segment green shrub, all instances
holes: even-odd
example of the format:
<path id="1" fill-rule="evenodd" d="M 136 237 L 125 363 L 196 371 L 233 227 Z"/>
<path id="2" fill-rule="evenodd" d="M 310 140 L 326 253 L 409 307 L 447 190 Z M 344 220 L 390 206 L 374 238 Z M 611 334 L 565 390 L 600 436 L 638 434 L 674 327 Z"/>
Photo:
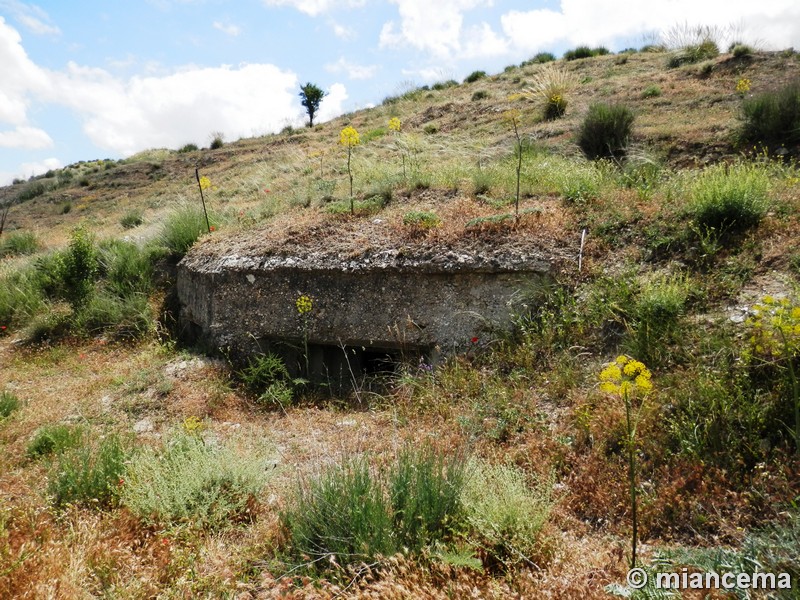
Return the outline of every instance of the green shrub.
<path id="1" fill-rule="evenodd" d="M 576 48 L 566 51 L 563 56 L 564 60 L 570 61 L 578 59 L 589 58 L 595 56 L 591 48 L 587 46 L 580 46 Z"/>
<path id="2" fill-rule="evenodd" d="M 704 170 L 695 183 L 690 195 L 689 210 L 696 227 L 703 231 L 713 231 L 719 234 L 742 231 L 758 224 L 767 212 L 768 200 L 769 178 L 762 166 L 740 163 L 731 166 L 723 165 L 712 166 Z"/>
<path id="3" fill-rule="evenodd" d="M 452 79 L 441 82 L 434 83 L 431 87 L 432 90 L 441 91 L 453 87 L 457 87 L 459 83 Z"/>
<path id="4" fill-rule="evenodd" d="M 796 80 L 778 90 L 766 92 L 749 98 L 745 98 L 742 104 L 742 117 L 743 123 L 739 132 L 739 137 L 742 142 L 747 142 L 771 144 L 791 144 L 800 142 L 800 80 Z"/>
<path id="5" fill-rule="evenodd" d="M 480 461 L 470 461 L 462 498 L 467 522 L 472 529 L 476 544 L 483 548 L 491 560 L 509 567 L 525 561 L 534 562 L 534 558 L 540 548 L 542 528 L 548 519 L 553 505 L 549 484 L 543 484 L 534 488 L 528 486 L 522 473 L 515 466 L 493 465 Z"/>
<path id="6" fill-rule="evenodd" d="M 125 229 L 131 229 L 139 226 L 143 224 L 144 220 L 142 210 L 135 209 L 126 213 L 120 220 L 121 226 Z"/>
<path id="7" fill-rule="evenodd" d="M 192 143 L 188 143 L 181 147 L 178 151 L 180 153 L 184 153 L 193 152 L 199 150 L 199 148 L 196 144 Z"/>
<path id="8" fill-rule="evenodd" d="M 555 61 L 556 59 L 555 55 L 549 52 L 540 52 L 530 59 L 529 63 L 541 64 L 549 62 Z"/>
<path id="9" fill-rule="evenodd" d="M 59 455 L 70 449 L 74 448 L 81 444 L 84 440 L 84 430 L 80 427 L 75 427 L 63 424 L 57 424 L 55 425 L 46 425 L 38 430 L 28 444 L 26 450 L 26 456 L 33 459 L 54 455 Z"/>
<path id="10" fill-rule="evenodd" d="M 670 355 L 670 345 L 679 342 L 681 318 L 684 313 L 689 291 L 689 283 L 682 277 L 659 277 L 643 284 L 637 296 L 631 311 L 632 321 L 630 335 L 626 344 L 628 353 L 652 367 L 660 366 L 666 362 Z"/>
<path id="11" fill-rule="evenodd" d="M 188 251 L 202 235 L 208 232 L 205 216 L 201 208 L 190 205 L 183 205 L 168 215 L 160 232 L 159 241 L 173 257 L 178 258 L 184 256 Z M 216 222 L 212 220 L 210 225 L 214 226 Z"/>
<path id="12" fill-rule="evenodd" d="M 69 246 L 65 251 L 56 255 L 55 260 L 57 267 L 56 276 L 60 281 L 65 299 L 75 308 L 81 307 L 92 295 L 99 269 L 99 257 L 93 238 L 86 230 L 79 228 L 73 231 Z"/>
<path id="13" fill-rule="evenodd" d="M 17 193 L 17 200 L 21 202 L 33 199 L 44 194 L 47 190 L 44 183 L 39 181 L 36 181 L 29 184 Z"/>
<path id="14" fill-rule="evenodd" d="M 10 415 L 21 407 L 21 402 L 15 394 L 7 391 L 0 392 L 0 419 L 4 419 L 10 416 Z"/>
<path id="15" fill-rule="evenodd" d="M 464 80 L 464 83 L 473 83 L 481 79 L 486 77 L 486 72 L 481 70 L 476 70 L 468 75 Z"/>
<path id="16" fill-rule="evenodd" d="M 378 556 L 392 556 L 398 549 L 389 502 L 379 479 L 370 468 L 365 458 L 344 461 L 340 464 L 329 467 L 313 480 L 301 484 L 291 505 L 281 516 L 282 524 L 291 536 L 291 555 L 304 563 L 311 563 L 316 570 L 326 570 L 334 560 L 339 566 L 362 562 L 371 562 Z"/>
<path id="17" fill-rule="evenodd" d="M 430 123 L 425 125 L 423 129 L 424 133 L 431 135 L 436 134 L 438 131 L 438 127 L 436 124 Z"/>
<path id="18" fill-rule="evenodd" d="M 739 468 L 743 465 L 753 465 L 763 460 L 762 442 L 768 429 L 770 408 L 762 396 L 753 393 L 740 384 L 736 375 L 726 372 L 717 372 L 710 369 L 695 373 L 683 373 L 675 383 L 672 403 L 666 420 L 669 433 L 671 450 L 677 454 L 729 468 Z"/>
<path id="19" fill-rule="evenodd" d="M 483 90 L 479 90 L 474 93 L 471 98 L 472 101 L 478 101 L 483 100 L 489 98 L 489 94 L 487 91 Z"/>
<path id="20" fill-rule="evenodd" d="M 48 491 L 56 507 L 63 507 L 68 504 L 83 504 L 99 508 L 111 507 L 116 505 L 121 485 L 124 483 L 126 453 L 118 436 L 110 435 L 101 441 L 97 449 L 87 446 L 74 449 L 61 455 L 51 472 L 48 483 Z"/>
<path id="21" fill-rule="evenodd" d="M 441 219 L 435 213 L 426 211 L 411 211 L 404 214 L 403 219 L 403 225 L 423 229 L 431 229 L 441 225 Z"/>
<path id="22" fill-rule="evenodd" d="M 32 232 L 27 231 L 25 232 L 15 232 L 0 236 L 0 258 L 11 256 L 15 256 L 35 254 L 40 249 L 40 245 L 36 235 Z"/>
<path id="23" fill-rule="evenodd" d="M 392 512 L 393 532 L 399 544 L 413 551 L 418 551 L 435 540 L 445 540 L 449 534 L 451 527 L 459 522 L 461 514 L 461 497 L 466 479 L 466 463 L 462 456 L 446 457 L 428 447 L 417 450 L 407 447 L 400 452 L 397 460 L 388 477 L 388 485 Z"/>
<path id="24" fill-rule="evenodd" d="M 224 135 L 220 132 L 214 132 L 212 136 L 209 148 L 212 150 L 214 150 L 222 148 L 224 144 Z"/>
<path id="25" fill-rule="evenodd" d="M 752 56 L 753 52 L 754 52 L 753 48 L 745 44 L 734 44 L 730 50 L 734 58 L 743 58 Z"/>
<path id="26" fill-rule="evenodd" d="M 268 353 L 253 356 L 248 359 L 248 364 L 245 368 L 238 372 L 238 376 L 250 392 L 258 397 L 259 402 L 284 407 L 289 405 L 293 399 L 295 392 L 294 388 L 304 381 L 291 379 L 289 372 L 282 358 L 276 354 Z"/>
<path id="27" fill-rule="evenodd" d="M 249 504 L 266 483 L 266 456 L 262 453 L 238 448 L 231 442 L 218 445 L 209 444 L 196 434 L 181 432 L 170 436 L 158 450 L 146 448 L 135 454 L 129 462 L 120 501 L 136 515 L 147 523 L 164 525 L 193 524 L 206 528 L 218 528 L 247 515 Z"/>
<path id="28" fill-rule="evenodd" d="M 588 159 L 609 158 L 620 159 L 625 156 L 634 118 L 633 112 L 625 106 L 616 104 L 595 103 L 590 106 L 587 114 L 578 132 L 578 144 Z"/>

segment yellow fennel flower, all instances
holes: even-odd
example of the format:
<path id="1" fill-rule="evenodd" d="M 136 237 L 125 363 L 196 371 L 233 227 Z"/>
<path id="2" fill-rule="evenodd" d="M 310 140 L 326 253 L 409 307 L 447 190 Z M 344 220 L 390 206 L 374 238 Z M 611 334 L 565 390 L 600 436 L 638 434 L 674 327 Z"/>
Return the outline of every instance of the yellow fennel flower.
<path id="1" fill-rule="evenodd" d="M 389 130 L 392 131 L 399 132 L 401 129 L 401 122 L 399 118 L 395 117 L 394 117 L 389 120 L 388 125 Z"/>
<path id="2" fill-rule="evenodd" d="M 339 143 L 344 146 L 349 148 L 360 144 L 360 138 L 358 132 L 352 126 L 348 126 L 341 130 L 340 134 Z"/>

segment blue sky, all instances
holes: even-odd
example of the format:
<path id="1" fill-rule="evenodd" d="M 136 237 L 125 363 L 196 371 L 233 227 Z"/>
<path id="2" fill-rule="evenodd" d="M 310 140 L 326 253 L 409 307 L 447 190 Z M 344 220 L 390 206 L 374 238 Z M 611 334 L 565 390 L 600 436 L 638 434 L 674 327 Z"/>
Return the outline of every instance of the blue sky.
<path id="1" fill-rule="evenodd" d="M 459 80 L 475 69 L 497 72 L 544 50 L 558 55 L 579 44 L 604 45 L 613 50 L 642 45 L 646 38 L 681 24 L 716 26 L 735 37 L 766 49 L 800 47 L 800 3 L 795 0 L 647 0 L 382 0 L 212 0 L 44 1 L 0 0 L 0 185 L 81 160 L 124 157 L 149 148 L 177 148 L 189 142 L 207 146 L 214 132 L 223 132 L 227 141 L 269 133 L 304 122 L 304 112 L 297 95 L 301 84 L 310 80 L 327 91 L 318 120 L 375 104 L 407 87 L 451 78 Z"/>

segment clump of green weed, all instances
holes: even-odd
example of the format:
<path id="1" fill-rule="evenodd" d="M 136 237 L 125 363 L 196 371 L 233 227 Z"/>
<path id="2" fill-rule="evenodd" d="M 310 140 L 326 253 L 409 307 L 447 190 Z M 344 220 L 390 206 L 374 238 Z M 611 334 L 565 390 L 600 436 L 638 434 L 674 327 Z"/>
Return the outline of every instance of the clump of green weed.
<path id="1" fill-rule="evenodd" d="M 672 53 L 668 60 L 667 67 L 674 68 L 687 64 L 691 64 L 715 58 L 719 55 L 720 51 L 716 40 L 720 37 L 720 31 L 715 26 L 692 26 L 685 24 L 672 27 L 665 35 L 667 45 L 672 49 Z"/>
<path id="2" fill-rule="evenodd" d="M 127 212 L 120 220 L 121 226 L 125 229 L 131 229 L 139 226 L 143 224 L 144 220 L 142 211 L 137 209 L 132 210 Z"/>
<path id="3" fill-rule="evenodd" d="M 681 318 L 685 310 L 685 306 L 689 293 L 689 284 L 685 278 L 661 276 L 644 283 L 636 297 L 631 311 L 632 321 L 630 325 L 631 331 L 626 344 L 628 353 L 639 358 L 651 366 L 661 365 L 669 358 L 671 345 L 677 342 L 680 335 Z"/>
<path id="4" fill-rule="evenodd" d="M 16 232 L 7 234 L 0 237 L 0 258 L 11 256 L 18 256 L 34 254 L 40 249 L 40 244 L 34 232 L 24 231 L 22 232 Z"/>
<path id="5" fill-rule="evenodd" d="M 163 525 L 192 524 L 207 528 L 218 528 L 246 515 L 250 503 L 266 483 L 265 456 L 261 453 L 239 449 L 231 442 L 217 445 L 207 443 L 196 433 L 179 432 L 168 437 L 160 449 L 146 448 L 134 455 L 127 466 L 125 481 L 121 491 L 121 502 L 144 521 Z"/>
<path id="6" fill-rule="evenodd" d="M 112 434 L 104 438 L 96 449 L 89 445 L 74 449 L 61 455 L 51 471 L 48 484 L 48 491 L 56 507 L 63 507 L 68 504 L 80 504 L 102 508 L 116 506 L 120 490 L 124 483 L 126 452 L 120 439 L 117 435 Z"/>
<path id="7" fill-rule="evenodd" d="M 657 97 L 661 96 L 662 92 L 661 88 L 657 85 L 653 84 L 646 87 L 642 94 L 642 98 L 650 98 Z"/>
<path id="8" fill-rule="evenodd" d="M 4 419 L 7 418 L 21 407 L 22 403 L 16 395 L 7 391 L 0 392 L 0 419 Z"/>
<path id="9" fill-rule="evenodd" d="M 438 227 L 441 225 L 441 220 L 436 213 L 428 211 L 411 211 L 403 214 L 403 225 L 408 227 L 426 230 Z"/>
<path id="10" fill-rule="evenodd" d="M 260 403 L 285 407 L 289 405 L 294 398 L 296 386 L 301 384 L 303 380 L 292 379 L 284 361 L 281 357 L 273 353 L 266 353 L 249 357 L 247 366 L 238 372 L 238 376 L 249 391 L 257 397 Z"/>
<path id="11" fill-rule="evenodd" d="M 539 562 L 536 558 L 542 549 L 541 531 L 549 517 L 553 504 L 550 485 L 546 482 L 534 487 L 529 486 L 520 470 L 510 465 L 493 465 L 477 460 L 470 460 L 462 499 L 467 522 L 470 526 L 473 543 L 483 550 L 491 561 L 509 567 L 523 563 Z"/>
<path id="12" fill-rule="evenodd" d="M 478 90 L 472 95 L 471 100 L 474 101 L 478 101 L 483 100 L 489 98 L 489 94 L 487 91 L 483 90 Z"/>
<path id="13" fill-rule="evenodd" d="M 281 516 L 282 523 L 290 535 L 290 554 L 296 559 L 307 563 L 315 570 L 323 571 L 333 563 L 343 565 L 365 561 L 371 562 L 378 556 L 390 556 L 398 550 L 389 503 L 379 479 L 365 458 L 346 460 L 341 464 L 329 467 L 318 476 L 310 481 L 301 483 L 291 505 Z"/>
<path id="14" fill-rule="evenodd" d="M 577 142 L 586 157 L 592 160 L 602 158 L 612 158 L 618 160 L 625 157 L 634 119 L 634 114 L 630 109 L 622 105 L 616 104 L 595 103 L 589 106 L 588 112 L 579 129 L 577 136 Z"/>
<path id="15" fill-rule="evenodd" d="M 70 449 L 77 447 L 84 439 L 84 428 L 72 426 L 65 424 L 56 424 L 54 425 L 47 425 L 37 430 L 27 446 L 26 451 L 26 456 L 32 459 L 55 455 L 59 455 Z"/>
<path id="16" fill-rule="evenodd" d="M 729 232 L 740 232 L 757 225 L 767 213 L 768 204 L 769 177 L 764 168 L 758 165 L 743 163 L 732 165 L 717 165 L 705 169 L 695 182 L 690 195 L 689 210 L 695 226 L 704 231 L 714 230 L 719 234 Z"/>

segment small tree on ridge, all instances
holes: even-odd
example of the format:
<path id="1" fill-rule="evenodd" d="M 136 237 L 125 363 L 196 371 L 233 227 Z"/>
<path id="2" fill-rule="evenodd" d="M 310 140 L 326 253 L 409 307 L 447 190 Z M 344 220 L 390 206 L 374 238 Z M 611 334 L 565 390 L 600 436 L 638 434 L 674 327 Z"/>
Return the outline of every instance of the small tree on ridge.
<path id="1" fill-rule="evenodd" d="M 309 117 L 309 127 L 313 127 L 314 116 L 318 110 L 321 102 L 326 93 L 313 83 L 309 82 L 302 86 L 299 95 L 301 99 L 301 104 L 305 107 Z"/>

